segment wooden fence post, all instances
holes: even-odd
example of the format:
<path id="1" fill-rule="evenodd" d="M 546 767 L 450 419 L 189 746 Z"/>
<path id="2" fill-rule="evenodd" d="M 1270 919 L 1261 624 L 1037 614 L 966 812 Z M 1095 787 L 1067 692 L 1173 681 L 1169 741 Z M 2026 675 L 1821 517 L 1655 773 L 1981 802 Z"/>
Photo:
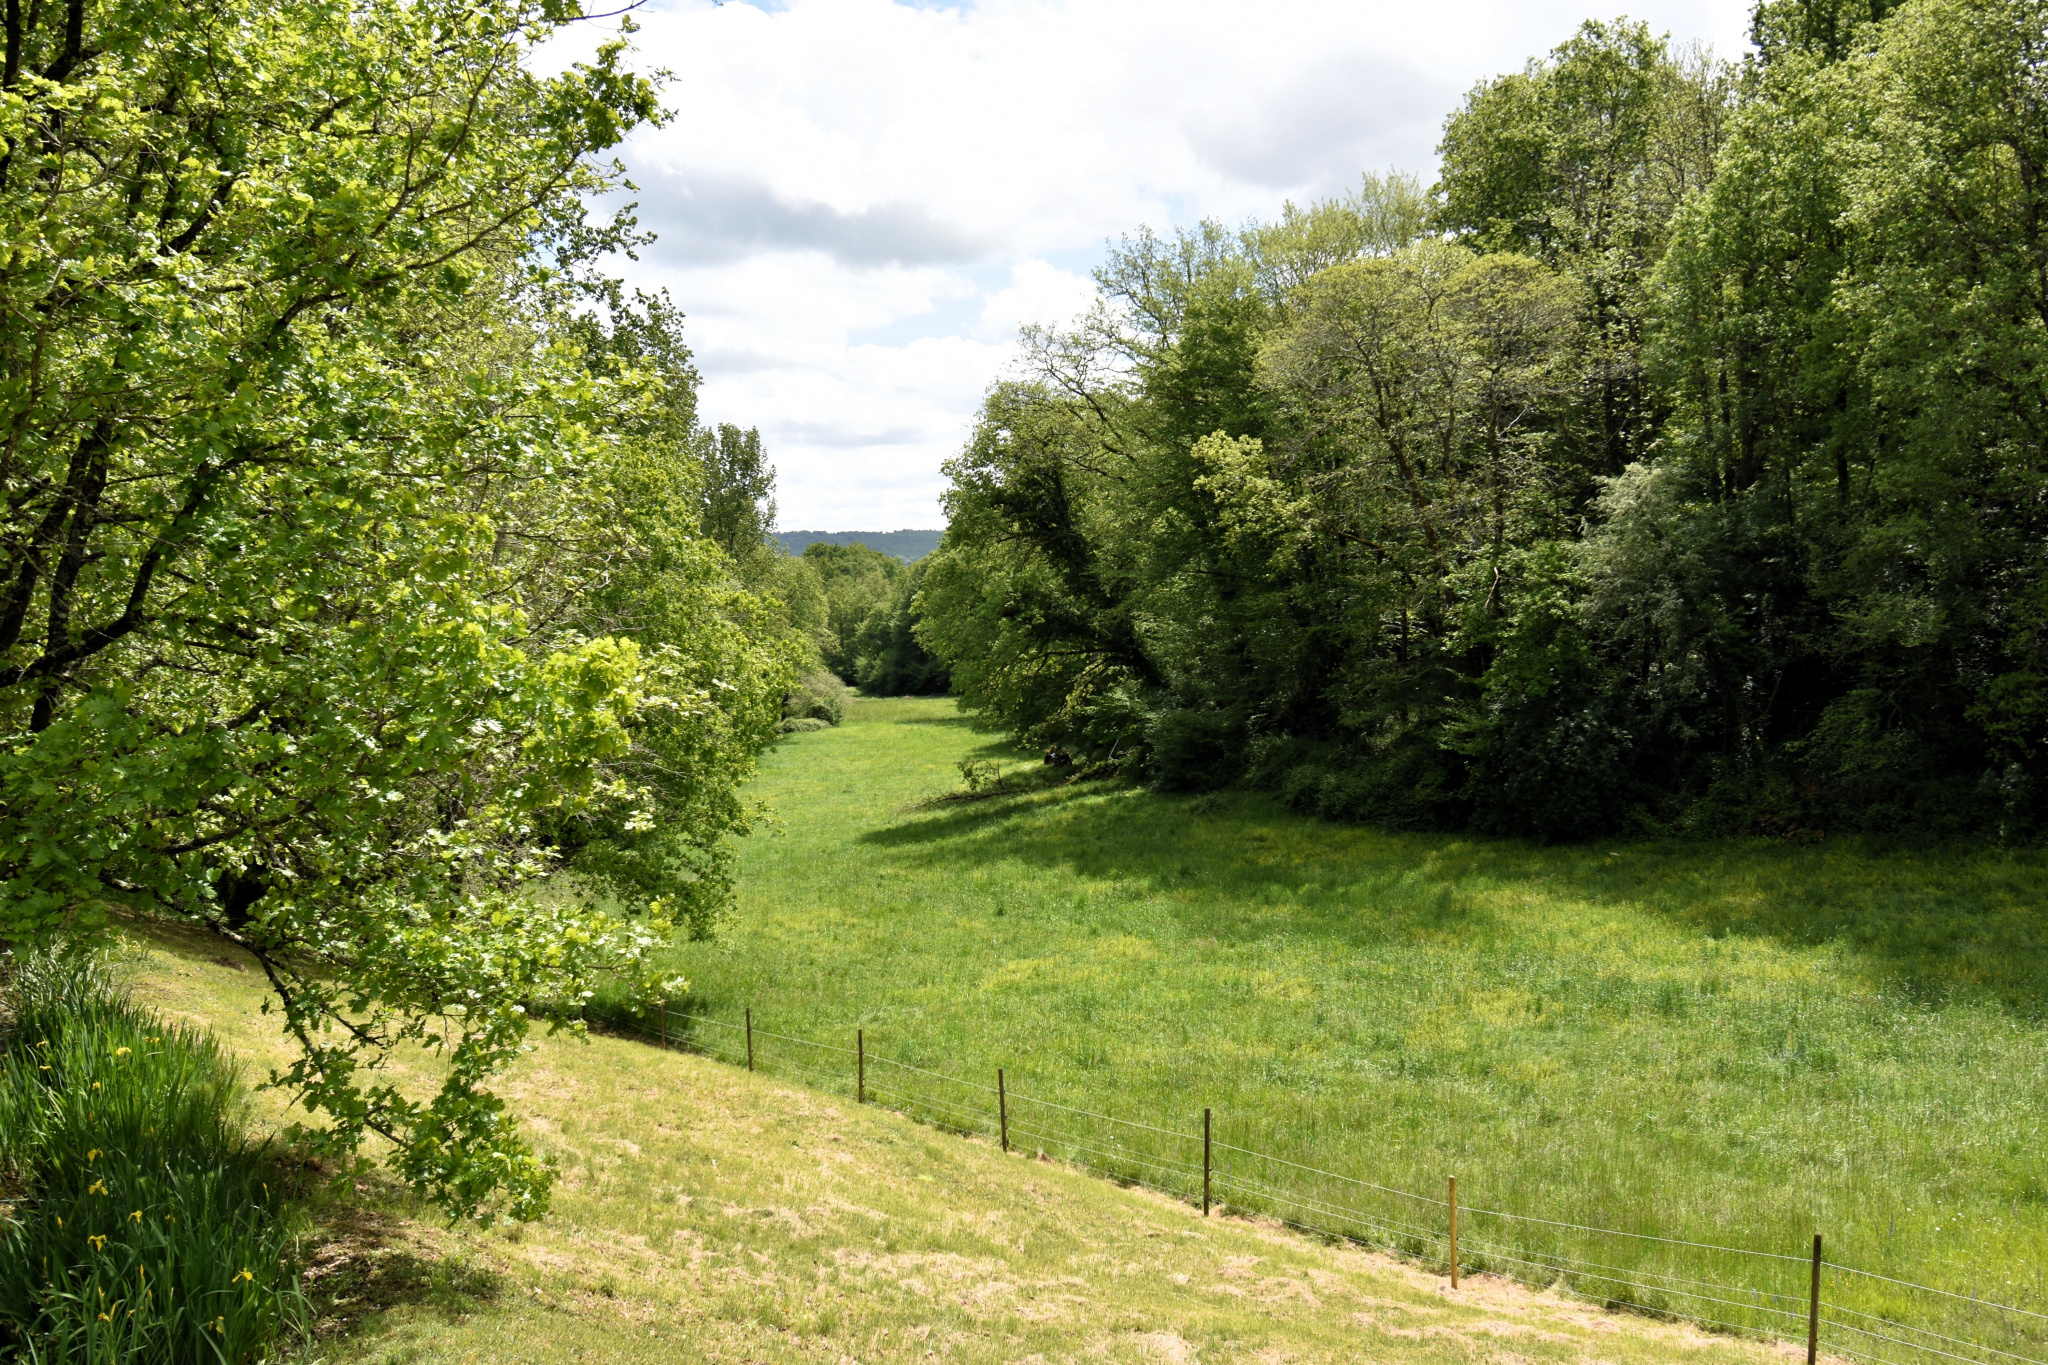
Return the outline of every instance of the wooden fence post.
<path id="1" fill-rule="evenodd" d="M 864 1076 L 865 1072 L 864 1049 L 864 1031 L 857 1028 L 857 1103 L 865 1104 L 865 1091 Z"/>
<path id="2" fill-rule="evenodd" d="M 1822 1257 L 1822 1235 L 1816 1232 L 1813 1239 L 1809 1315 L 1809 1327 L 1807 1349 L 1807 1365 L 1816 1365 L 1817 1357 Z"/>
<path id="3" fill-rule="evenodd" d="M 1211 1207 L 1212 1133 L 1211 1109 L 1205 1107 L 1204 1111 L 1203 1156 L 1203 1215 L 1209 1217 Z"/>
<path id="4" fill-rule="evenodd" d="M 999 1120 L 1002 1152 L 1008 1153 L 1006 1089 L 1003 1068 L 998 1068 Z"/>
<path id="5" fill-rule="evenodd" d="M 1459 1280 L 1458 1247 L 1457 1201 L 1455 1177 L 1449 1177 L 1448 1182 L 1450 1286 L 1455 1291 L 1458 1287 Z"/>
<path id="6" fill-rule="evenodd" d="M 665 1049 L 669 1042 L 666 1018 L 665 1000 L 658 1002 L 659 1020 L 661 1044 Z"/>
<path id="7" fill-rule="evenodd" d="M 751 1072 L 755 1070 L 754 1049 L 751 1022 L 751 1010 L 749 1006 L 745 1011 L 745 1026 L 746 1060 L 747 1069 Z"/>

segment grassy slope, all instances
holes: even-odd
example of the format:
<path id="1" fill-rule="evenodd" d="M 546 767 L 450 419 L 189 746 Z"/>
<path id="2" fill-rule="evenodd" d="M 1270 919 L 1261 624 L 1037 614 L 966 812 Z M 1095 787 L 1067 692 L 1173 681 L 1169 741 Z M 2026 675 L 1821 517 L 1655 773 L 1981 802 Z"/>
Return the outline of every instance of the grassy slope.
<path id="1" fill-rule="evenodd" d="M 1768 1358 L 1761 1347 L 1659 1323 L 1608 1316 L 1494 1280 L 1469 1281 L 1454 1296 L 1438 1278 L 1373 1255 L 1321 1245 L 1248 1220 L 1202 1218 L 1188 1206 L 926 1129 L 906 1119 L 691 1056 L 600 1038 L 544 1041 L 507 1087 L 566 1171 L 552 1215 L 532 1227 L 494 1232 L 436 1229 L 368 1191 L 360 1208 L 329 1212 L 345 1238 L 322 1251 L 315 1298 L 385 1305 L 319 1352 L 326 1360 L 543 1362 L 592 1361 L 1261 1361 L 1655 1361 L 1734 1365 Z M 210 1026 L 257 1072 L 285 1056 L 273 1019 L 259 1015 L 260 979 L 192 941 L 156 936 L 141 950 L 140 994 L 171 1015 Z M 274 1096 L 259 1096 L 258 1124 L 278 1118 Z M 424 1078 L 400 1059 L 400 1083 Z"/>
<path id="2" fill-rule="evenodd" d="M 985 1078 L 1005 1065 L 1013 1089 L 1195 1129 L 1203 1104 L 1216 1106 L 1221 1137 L 1410 1188 L 1436 1190 L 1454 1173 L 1467 1200 L 1576 1220 L 1796 1252 L 1817 1226 L 1840 1260 L 2041 1305 L 2037 1270 L 2048 1257 L 2048 1172 L 2041 1155 L 2048 1072 L 2041 1017 L 2048 1000 L 2048 868 L 2039 854 L 1742 843 L 1552 848 L 1334 827 L 1293 818 L 1257 797 L 1176 799 L 1098 785 L 918 810 L 905 803 L 957 784 L 954 762 L 971 753 L 1017 761 L 938 700 L 863 701 L 841 729 L 795 737 L 769 758 L 760 789 L 784 824 L 746 850 L 739 913 L 724 942 L 679 950 L 702 1009 L 731 1018 L 749 1004 L 763 1026 L 844 1040 L 860 1022 L 872 1052 Z"/>

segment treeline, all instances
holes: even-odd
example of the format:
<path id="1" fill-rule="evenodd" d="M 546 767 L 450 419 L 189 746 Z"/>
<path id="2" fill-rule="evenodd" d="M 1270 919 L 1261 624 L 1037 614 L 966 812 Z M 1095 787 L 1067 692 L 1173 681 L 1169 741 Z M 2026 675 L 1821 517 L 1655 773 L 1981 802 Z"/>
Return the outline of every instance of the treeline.
<path id="1" fill-rule="evenodd" d="M 923 564 L 907 566 L 894 557 L 858 542 L 842 545 L 818 541 L 806 545 L 799 556 L 786 553 L 776 532 L 775 478 L 757 431 L 725 425 L 696 433 L 695 446 L 704 481 L 704 534 L 722 548 L 741 581 L 775 606 L 809 650 L 810 673 L 795 683 L 783 700 L 787 720 L 839 723 L 846 683 L 873 695 L 910 695 L 946 692 L 948 670 L 915 638 L 912 602 L 923 581 Z"/>
<path id="2" fill-rule="evenodd" d="M 1098 273 L 1098 303 L 1076 327 L 1029 333 L 1029 369 L 992 389 L 969 447 L 949 465 L 951 528 L 922 589 L 920 629 L 968 703 L 1027 737 L 1128 766 L 1166 789 L 1256 782 L 1308 811 L 1393 825 L 1571 837 L 1619 829 L 1815 833 L 1835 828 L 2036 834 L 2048 799 L 2037 765 L 2048 731 L 2048 394 L 2048 123 L 2040 119 L 2048 6 L 2011 0 L 1770 0 L 1754 14 L 1754 51 L 1737 66 L 1671 47 L 1637 23 L 1590 23 L 1544 58 L 1475 88 L 1444 126 L 1438 183 L 1369 175 L 1358 193 L 1249 224 L 1128 237 Z"/>

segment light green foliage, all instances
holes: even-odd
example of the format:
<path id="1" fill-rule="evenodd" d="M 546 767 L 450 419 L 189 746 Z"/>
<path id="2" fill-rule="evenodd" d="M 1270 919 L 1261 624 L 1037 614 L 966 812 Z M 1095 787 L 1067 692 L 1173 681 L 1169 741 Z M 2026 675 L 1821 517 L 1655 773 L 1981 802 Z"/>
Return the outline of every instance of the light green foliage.
<path id="1" fill-rule="evenodd" d="M 665 298 L 638 297 L 630 307 L 613 300 L 606 326 L 581 318 L 590 369 L 626 378 L 637 401 L 608 415 L 617 439 L 597 481 L 554 489 L 588 519 L 583 544 L 599 553 L 565 559 L 561 540 L 534 543 L 524 584 L 530 622 L 546 617 L 575 638 L 624 637 L 641 647 L 649 677 L 658 678 L 669 699 L 643 709 L 634 724 L 632 752 L 613 766 L 640 784 L 641 802 L 552 812 L 542 826 L 584 886 L 630 905 L 656 903 L 693 936 L 706 937 L 729 905 L 729 839 L 747 830 L 754 816 L 739 794 L 757 752 L 773 740 L 782 688 L 808 661 L 805 583 L 788 584 L 778 572 L 786 557 L 756 553 L 737 565 L 703 529 L 706 486 L 722 477 L 717 459 L 700 463 L 707 437 L 693 427 L 696 376 L 681 338 L 680 319 Z M 758 457 L 758 440 L 725 442 Z"/>
<path id="2" fill-rule="evenodd" d="M 1392 170 L 1384 175 L 1366 173 L 1358 190 L 1341 199 L 1316 201 L 1304 207 L 1286 202 L 1277 221 L 1250 225 L 1244 235 L 1262 285 L 1273 303 L 1284 303 L 1290 292 L 1324 269 L 1369 257 L 1388 255 L 1414 243 L 1424 233 L 1430 204 L 1423 184 L 1412 175 Z"/>
<path id="3" fill-rule="evenodd" d="M 835 640 L 830 627 L 829 604 L 821 578 L 815 566 L 803 558 L 772 552 L 772 548 L 747 565 L 749 587 L 763 610 L 772 614 L 806 646 L 806 662 L 819 660 Z"/>
<path id="4" fill-rule="evenodd" d="M 1661 398 L 1644 373 L 1641 342 L 1652 311 L 1645 284 L 1666 248 L 1671 219 L 1687 196 L 1711 182 L 1734 90 L 1731 69 L 1698 52 L 1674 56 L 1646 25 L 1590 21 L 1546 58 L 1479 86 L 1445 124 L 1437 223 L 1485 250 L 1525 252 L 1577 280 L 1590 349 L 1577 427 L 1587 446 L 1583 461 L 1596 472 L 1611 474 L 1650 451 L 1658 431 Z"/>
<path id="5" fill-rule="evenodd" d="M 783 697 L 783 730 L 788 733 L 811 728 L 813 722 L 825 725 L 837 725 L 844 719 L 850 698 L 850 689 L 838 676 L 827 671 L 817 671 L 799 678 Z"/>
<path id="6" fill-rule="evenodd" d="M 622 43 L 548 78 L 529 73 L 523 57 L 574 9 L 508 3 L 140 5 L 31 10 L 0 108 L 0 316 L 8 491 L 0 623 L 0 937 L 21 941 L 100 923 L 109 903 L 194 918 L 258 953 L 303 1053 L 277 1079 L 330 1120 L 317 1140 L 342 1150 L 382 1133 L 403 1176 L 457 1214 L 542 1208 L 550 1177 L 484 1082 L 519 1052 L 532 1003 L 571 1004 L 597 969 L 629 970 L 675 915 L 701 920 L 721 889 L 717 839 L 745 824 L 731 789 L 771 733 L 790 655 L 778 630 L 749 627 L 715 560 L 693 547 L 695 478 L 675 440 L 692 376 L 661 305 L 612 303 L 594 338 L 582 261 L 625 238 L 584 220 L 581 202 L 614 182 L 596 155 L 655 114 L 653 88 L 625 68 Z M 561 831 L 633 836 L 669 818 L 692 825 L 629 921 L 533 889 L 556 872 Z M 445 1085 L 424 1099 L 376 1082 L 378 1058 L 399 1045 L 446 1050 Z M 627 580 L 635 600 L 605 599 L 605 584 Z"/>
<path id="7" fill-rule="evenodd" d="M 762 554 L 775 520 L 774 469 L 768 465 L 758 431 L 722 424 L 714 430 L 707 428 L 695 434 L 695 443 L 704 474 L 701 526 L 703 535 L 719 547 L 736 565 L 747 566 Z"/>
<path id="8" fill-rule="evenodd" d="M 1452 1173 L 1470 1205 L 1796 1255 L 1822 1230 L 1834 1261 L 2048 1310 L 2031 1270 L 2048 1252 L 2038 1136 L 2048 1116 L 2045 857 L 1962 845 L 1936 850 L 1832 839 L 1823 844 L 1601 841 L 1577 848 L 1336 828 L 1287 814 L 1259 795 L 1167 797 L 1112 783 L 1039 788 L 1036 757 L 992 741 L 946 700 L 865 702 L 841 728 L 795 738 L 763 763 L 763 790 L 788 820 L 788 836 L 744 849 L 733 951 L 684 948 L 671 963 L 699 976 L 698 1009 L 828 1043 L 865 1027 L 871 1086 L 882 1056 L 991 1084 L 998 1065 L 1018 1093 L 1198 1134 L 1203 1106 L 1215 1108 L 1218 1139 L 1381 1184 L 1438 1195 Z M 1019 793 L 970 803 L 912 804 L 958 786 L 960 762 L 999 764 Z M 1195 1148 L 1125 1131 L 1105 1160 L 1188 1159 Z M 1526 1254 L 1547 1232 L 1492 1223 L 1468 1236 Z M 1643 1248 L 1614 1239 L 1573 1253 L 1614 1266 L 1645 1265 Z M 1711 1279 L 1742 1274 L 1736 1263 L 1668 1261 L 1661 1268 Z M 1367 1194 L 1330 1184 L 1323 1193 L 1353 1207 Z M 1768 1288 L 1803 1294 L 1802 1267 Z"/>
<path id="9" fill-rule="evenodd" d="M 1284 310 L 1272 297 L 1284 282 L 1354 256 L 1374 256 L 1411 229 L 1404 196 L 1412 187 L 1397 177 L 1369 183 L 1360 196 L 1297 209 L 1275 225 L 1233 234 L 1210 222 L 1166 240 L 1144 231 L 1125 241 L 1097 275 L 1101 304 L 1079 329 L 1029 332 L 1027 374 L 992 391 L 968 448 L 950 465 L 949 536 L 932 558 L 921 597 L 919 640 L 950 668 L 954 688 L 992 716 L 1036 739 L 1066 742 L 1093 756 L 1136 755 L 1149 708 L 1169 689 L 1200 695 L 1220 682 L 1232 701 L 1255 691 L 1280 715 L 1318 684 L 1287 656 L 1301 639 L 1304 613 L 1281 586 L 1263 582 L 1268 549 L 1242 540 L 1242 509 L 1226 506 L 1203 442 L 1214 436 L 1259 440 L 1278 420 L 1278 403 L 1255 374 L 1261 344 Z M 1230 656 L 1232 677 L 1218 680 L 1208 667 L 1216 655 Z M 1172 637 L 1155 647 L 1151 629 Z"/>
<path id="10" fill-rule="evenodd" d="M 1572 471 L 1556 437 L 1573 395 L 1582 342 L 1576 286 L 1534 260 L 1427 240 L 1318 270 L 1271 309 L 1230 243 L 1216 237 L 1143 245 L 1106 280 L 1130 300 L 1124 350 L 1140 357 L 1140 384 L 1083 404 L 1068 396 L 1109 367 L 1084 336 L 1040 347 L 1048 380 L 997 389 L 970 450 L 951 465 L 950 535 L 928 571 L 923 639 L 950 664 L 960 695 L 1033 739 L 1069 743 L 1097 757 L 1148 747 L 1153 779 L 1171 787 L 1218 786 L 1246 770 L 1253 735 L 1337 722 L 1386 753 L 1422 744 L 1477 693 L 1488 620 L 1505 611 L 1520 548 L 1563 531 Z M 1410 813 L 1453 795 L 1408 772 L 1396 784 Z M 1194 328 L 1212 298 L 1243 326 Z"/>

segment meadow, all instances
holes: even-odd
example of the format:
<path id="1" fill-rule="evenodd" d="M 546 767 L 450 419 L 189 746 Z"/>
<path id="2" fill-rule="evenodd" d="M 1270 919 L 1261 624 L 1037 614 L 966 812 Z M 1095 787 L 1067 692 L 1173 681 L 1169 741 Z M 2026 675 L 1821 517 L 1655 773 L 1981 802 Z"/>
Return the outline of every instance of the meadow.
<path id="1" fill-rule="evenodd" d="M 318 1180 L 301 1213 L 311 1334 L 286 1357 L 348 1365 L 424 1365 L 428 1362 L 780 1362 L 826 1365 L 855 1361 L 1259 1362 L 1370 1359 L 1394 1365 L 1447 1365 L 1503 1357 L 1544 1365 L 1600 1360 L 1619 1365 L 1762 1365 L 1768 1349 L 1679 1325 L 1630 1320 L 1488 1277 L 1451 1293 L 1443 1276 L 1355 1248 L 1321 1245 L 1267 1223 L 1202 1215 L 1190 1206 L 970 1140 L 777 1078 L 609 1037 L 538 1036 L 503 1087 L 538 1146 L 561 1170 L 551 1213 L 530 1225 L 452 1225 L 375 1168 L 357 1170 L 340 1191 Z M 135 925 L 124 967 L 142 1002 L 180 1024 L 203 1026 L 255 1076 L 289 1061 L 293 1048 L 262 1009 L 264 980 L 244 961 L 194 933 Z M 437 1080 L 433 1055 L 408 1048 L 395 1056 L 383 1076 L 413 1094 Z M 286 1118 L 284 1095 L 257 1091 L 247 1117 L 257 1133 Z"/>
<path id="2" fill-rule="evenodd" d="M 1098 781 L 959 800 L 961 760 L 996 761 L 1029 788 L 1039 764 L 974 726 L 948 699 L 862 700 L 839 728 L 794 736 L 768 757 L 755 791 L 776 817 L 744 852 L 737 912 L 718 940 L 674 950 L 702 1015 L 850 1047 L 859 1027 L 870 1055 L 989 1083 L 1002 1066 L 1011 1091 L 1194 1135 L 1210 1106 L 1218 1141 L 1438 1198 L 1448 1175 L 1468 1206 L 1800 1257 L 1822 1231 L 1830 1261 L 2041 1309 L 2048 1247 L 2043 1006 L 2048 1004 L 2048 864 L 2039 852 L 1842 840 L 1548 845 L 1376 832 L 1297 818 L 1255 794 L 1180 798 Z M 1200 1148 L 1165 1134 L 1094 1138 L 1096 1150 L 1062 1150 L 1048 1123 L 1048 1147 L 1172 1186 Z M 1592 1256 L 1584 1237 L 1468 1215 L 1468 1256 L 1514 1271 L 1513 1257 Z M 1790 1259 L 1752 1279 L 1734 1260 L 1609 1241 L 1597 1253 L 1784 1291 L 1803 1313 L 1804 1268 Z M 851 1059 L 760 1037 L 762 1060 L 850 1090 Z M 1356 1192 L 1349 1204 L 1414 1231 L 1413 1250 L 1442 1228 L 1440 1208 Z M 993 1124 L 993 1098 L 961 1089 L 946 1111 Z M 1236 1189 L 1255 1191 L 1280 1168 L 1235 1156 Z M 698 1025 L 704 1043 L 730 1049 L 731 1031 Z"/>

